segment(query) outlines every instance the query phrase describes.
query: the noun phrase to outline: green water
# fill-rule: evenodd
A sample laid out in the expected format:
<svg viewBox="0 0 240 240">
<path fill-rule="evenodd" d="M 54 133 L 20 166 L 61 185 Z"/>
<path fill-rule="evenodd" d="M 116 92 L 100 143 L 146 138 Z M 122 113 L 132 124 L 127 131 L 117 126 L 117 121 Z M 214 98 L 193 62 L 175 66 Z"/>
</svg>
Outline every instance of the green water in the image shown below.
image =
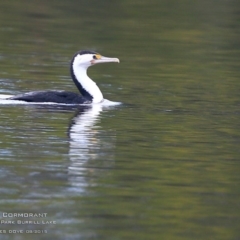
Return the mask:
<svg viewBox="0 0 240 240">
<path fill-rule="evenodd" d="M 76 51 L 83 49 L 95 50 L 106 56 L 119 58 L 122 63 L 97 65 L 89 69 L 89 75 L 98 84 L 106 99 L 122 102 L 120 106 L 108 108 L 77 108 L 46 106 L 0 104 L 0 221 L 16 221 L 12 223 L 0 222 L 0 239 L 67 239 L 130 240 L 161 239 L 175 240 L 210 239 L 235 240 L 240 239 L 240 173 L 240 118 L 240 2 L 232 0 L 188 1 L 164 0 L 138 1 L 134 0 L 112 1 L 108 0 L 76 1 L 19 1 L 13 0 L 0 2 L 0 94 L 16 94 L 34 90 L 51 89 L 77 91 L 69 76 L 69 62 Z M 47 217 L 12 217 L 11 213 L 47 213 Z M 14 230 L 23 232 L 10 233 Z M 23 221 L 36 221 L 31 223 Z"/>
</svg>

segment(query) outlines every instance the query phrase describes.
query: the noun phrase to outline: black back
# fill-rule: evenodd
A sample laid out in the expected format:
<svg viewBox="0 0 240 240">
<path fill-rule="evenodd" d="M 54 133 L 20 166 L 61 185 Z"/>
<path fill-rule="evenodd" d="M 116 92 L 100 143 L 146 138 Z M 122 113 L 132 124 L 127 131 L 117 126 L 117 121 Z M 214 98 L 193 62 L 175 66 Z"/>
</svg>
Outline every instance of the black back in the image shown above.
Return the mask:
<svg viewBox="0 0 240 240">
<path fill-rule="evenodd" d="M 64 91 L 58 91 L 51 90 L 47 91 L 38 91 L 30 92 L 23 94 L 16 95 L 7 99 L 12 100 L 17 100 L 29 102 L 51 102 L 55 103 L 72 104 L 77 104 L 90 103 L 92 102 L 76 93 Z"/>
</svg>

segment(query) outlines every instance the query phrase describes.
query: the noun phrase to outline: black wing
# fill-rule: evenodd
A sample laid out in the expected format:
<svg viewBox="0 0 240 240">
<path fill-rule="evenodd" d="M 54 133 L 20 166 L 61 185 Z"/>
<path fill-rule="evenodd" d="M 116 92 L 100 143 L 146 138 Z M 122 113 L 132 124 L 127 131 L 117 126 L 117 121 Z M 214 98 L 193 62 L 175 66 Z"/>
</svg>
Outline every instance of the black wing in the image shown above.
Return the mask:
<svg viewBox="0 0 240 240">
<path fill-rule="evenodd" d="M 30 92 L 23 94 L 16 95 L 7 99 L 12 100 L 19 100 L 29 102 L 49 102 L 56 103 L 73 104 L 77 104 L 90 103 L 90 101 L 88 100 L 76 93 L 64 91 L 57 91 L 50 90 L 52 91 L 38 91 Z"/>
</svg>

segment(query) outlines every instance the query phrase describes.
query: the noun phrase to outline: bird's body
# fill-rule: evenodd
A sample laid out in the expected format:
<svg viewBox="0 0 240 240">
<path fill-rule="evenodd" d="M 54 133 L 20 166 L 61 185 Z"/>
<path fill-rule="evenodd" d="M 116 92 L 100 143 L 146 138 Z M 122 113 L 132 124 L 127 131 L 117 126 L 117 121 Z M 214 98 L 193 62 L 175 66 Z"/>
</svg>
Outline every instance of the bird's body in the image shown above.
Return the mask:
<svg viewBox="0 0 240 240">
<path fill-rule="evenodd" d="M 113 62 L 119 62 L 119 59 L 115 58 L 110 58 L 104 57 L 97 53 L 92 51 L 88 51 L 84 50 L 76 53 L 73 57 L 70 66 L 70 71 L 72 79 L 81 94 L 81 95 L 77 93 L 65 91 L 52 90 L 42 91 L 35 91 L 17 95 L 7 98 L 10 100 L 16 100 L 28 102 L 34 102 L 39 103 L 43 102 L 69 104 L 84 104 L 99 103 L 104 100 L 102 93 L 94 81 L 88 77 L 87 72 L 87 68 L 98 63 Z"/>
<path fill-rule="evenodd" d="M 10 100 L 16 100 L 28 102 L 34 102 L 39 103 L 44 102 L 64 104 L 87 104 L 92 103 L 91 101 L 81 96 L 80 94 L 72 92 L 57 90 L 49 90 L 45 91 L 35 91 L 17 95 L 7 98 Z"/>
</svg>

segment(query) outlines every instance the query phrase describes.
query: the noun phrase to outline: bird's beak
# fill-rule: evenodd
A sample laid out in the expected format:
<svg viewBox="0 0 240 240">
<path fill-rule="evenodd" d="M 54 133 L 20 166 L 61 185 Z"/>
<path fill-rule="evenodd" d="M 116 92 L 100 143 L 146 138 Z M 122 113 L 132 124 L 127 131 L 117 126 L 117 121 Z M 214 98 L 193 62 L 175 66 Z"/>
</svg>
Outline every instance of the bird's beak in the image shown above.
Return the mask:
<svg viewBox="0 0 240 240">
<path fill-rule="evenodd" d="M 95 59 L 91 60 L 91 64 L 94 65 L 92 64 L 104 63 L 111 62 L 115 62 L 119 63 L 120 62 L 118 58 L 112 58 L 101 56 L 97 59 Z"/>
</svg>

